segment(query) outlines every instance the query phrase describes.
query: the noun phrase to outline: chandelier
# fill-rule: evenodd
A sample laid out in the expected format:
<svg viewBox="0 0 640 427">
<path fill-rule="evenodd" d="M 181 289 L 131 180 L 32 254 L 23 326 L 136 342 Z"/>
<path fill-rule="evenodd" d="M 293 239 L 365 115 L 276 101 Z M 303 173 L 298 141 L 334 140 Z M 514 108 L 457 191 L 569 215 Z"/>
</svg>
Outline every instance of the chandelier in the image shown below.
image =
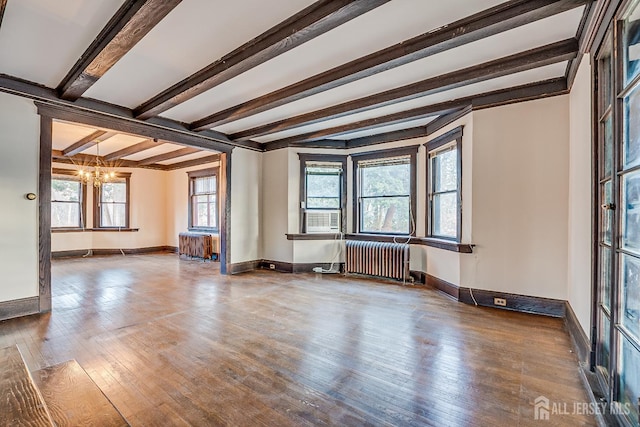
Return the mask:
<svg viewBox="0 0 640 427">
<path fill-rule="evenodd" d="M 82 182 L 88 185 L 88 184 L 93 183 L 93 187 L 100 188 L 103 183 L 109 182 L 116 177 L 116 173 L 113 171 L 108 171 L 106 166 L 101 160 L 99 152 L 99 142 L 96 146 L 97 151 L 95 161 L 95 165 L 91 166 L 92 170 L 88 170 L 80 169 L 78 174 Z"/>
</svg>

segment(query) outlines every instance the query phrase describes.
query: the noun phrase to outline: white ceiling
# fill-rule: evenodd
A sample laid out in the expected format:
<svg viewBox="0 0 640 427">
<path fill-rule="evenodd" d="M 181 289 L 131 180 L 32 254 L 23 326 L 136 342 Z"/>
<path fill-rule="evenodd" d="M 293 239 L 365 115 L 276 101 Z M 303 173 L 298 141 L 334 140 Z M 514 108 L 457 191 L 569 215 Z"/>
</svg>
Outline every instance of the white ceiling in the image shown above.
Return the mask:
<svg viewBox="0 0 640 427">
<path fill-rule="evenodd" d="M 132 109 L 312 4 L 314 0 L 184 0 L 157 25 L 83 95 Z M 445 2 L 418 0 L 392 0 L 205 92 L 163 113 L 165 117 L 178 121 L 191 122 L 281 88 L 500 4 L 502 0 L 449 0 Z M 0 29 L 0 74 L 5 74 L 55 88 L 125 0 L 9 0 Z M 584 11 L 584 6 L 367 77 L 215 128 L 219 132 L 231 134 L 403 86 L 575 36 Z M 566 75 L 567 62 L 562 62 L 461 87 L 375 109 L 259 137 L 255 141 L 264 143 L 446 101 Z M 54 125 L 54 149 L 62 150 L 96 130 L 57 121 Z M 100 144 L 100 154 L 107 154 L 142 141 L 147 138 L 120 134 Z M 348 139 L 427 124 L 434 117 L 343 135 L 340 139 Z M 124 158 L 135 161 L 182 148 L 176 144 L 167 143 Z M 170 160 L 167 164 L 208 155 L 207 151 Z M 83 154 L 95 154 L 97 150 L 94 146 Z"/>
</svg>

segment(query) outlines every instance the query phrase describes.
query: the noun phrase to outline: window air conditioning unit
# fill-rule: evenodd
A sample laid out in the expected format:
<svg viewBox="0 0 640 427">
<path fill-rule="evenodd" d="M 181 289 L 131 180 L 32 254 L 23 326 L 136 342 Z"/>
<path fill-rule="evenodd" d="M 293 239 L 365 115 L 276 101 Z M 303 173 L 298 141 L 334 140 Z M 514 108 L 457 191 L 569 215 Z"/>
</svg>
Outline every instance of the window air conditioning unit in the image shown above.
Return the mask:
<svg viewBox="0 0 640 427">
<path fill-rule="evenodd" d="M 305 215 L 306 220 L 305 229 L 307 233 L 337 233 L 341 232 L 341 228 L 340 224 L 341 214 L 341 210 L 306 210 Z"/>
</svg>

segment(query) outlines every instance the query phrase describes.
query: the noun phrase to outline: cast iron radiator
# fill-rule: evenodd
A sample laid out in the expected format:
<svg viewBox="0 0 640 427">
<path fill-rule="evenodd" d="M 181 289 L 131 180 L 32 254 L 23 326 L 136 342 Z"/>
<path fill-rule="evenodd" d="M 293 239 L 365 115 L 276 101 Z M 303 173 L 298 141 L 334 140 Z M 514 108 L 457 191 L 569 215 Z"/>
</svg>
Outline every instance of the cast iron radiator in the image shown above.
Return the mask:
<svg viewBox="0 0 640 427">
<path fill-rule="evenodd" d="M 402 243 L 393 243 L 362 241 L 346 240 L 346 253 L 345 272 L 390 278 L 401 280 L 405 280 L 409 279 L 409 245 Z"/>
<path fill-rule="evenodd" d="M 184 233 L 179 233 L 179 255 L 186 255 L 192 257 L 197 257 L 209 259 L 212 257 L 213 251 L 213 247 L 212 236 L 209 234 L 182 232 Z"/>
</svg>

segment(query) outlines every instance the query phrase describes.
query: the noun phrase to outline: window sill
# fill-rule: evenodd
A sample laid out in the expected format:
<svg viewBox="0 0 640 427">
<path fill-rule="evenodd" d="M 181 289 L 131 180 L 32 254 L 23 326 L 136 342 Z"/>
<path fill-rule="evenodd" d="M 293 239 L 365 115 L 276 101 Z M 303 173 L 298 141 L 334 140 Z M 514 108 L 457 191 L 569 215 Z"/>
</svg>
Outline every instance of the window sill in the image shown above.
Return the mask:
<svg viewBox="0 0 640 427">
<path fill-rule="evenodd" d="M 62 233 L 83 232 L 138 232 L 140 228 L 55 228 L 50 231 L 53 233 Z"/>
<path fill-rule="evenodd" d="M 288 240 L 337 240 L 336 237 L 341 233 L 304 233 L 300 234 L 286 234 Z"/>
<path fill-rule="evenodd" d="M 219 232 L 219 230 L 218 229 L 208 228 L 188 228 L 188 232 L 197 233 L 201 233 L 218 234 Z"/>
<path fill-rule="evenodd" d="M 404 235 L 391 235 L 369 234 L 348 234 L 345 236 L 347 240 L 363 240 L 381 242 L 398 242 L 403 243 L 409 240 L 408 244 L 427 246 L 449 251 L 461 253 L 472 253 L 474 245 L 470 244 L 460 243 L 453 241 L 428 237 L 416 237 Z"/>
</svg>

